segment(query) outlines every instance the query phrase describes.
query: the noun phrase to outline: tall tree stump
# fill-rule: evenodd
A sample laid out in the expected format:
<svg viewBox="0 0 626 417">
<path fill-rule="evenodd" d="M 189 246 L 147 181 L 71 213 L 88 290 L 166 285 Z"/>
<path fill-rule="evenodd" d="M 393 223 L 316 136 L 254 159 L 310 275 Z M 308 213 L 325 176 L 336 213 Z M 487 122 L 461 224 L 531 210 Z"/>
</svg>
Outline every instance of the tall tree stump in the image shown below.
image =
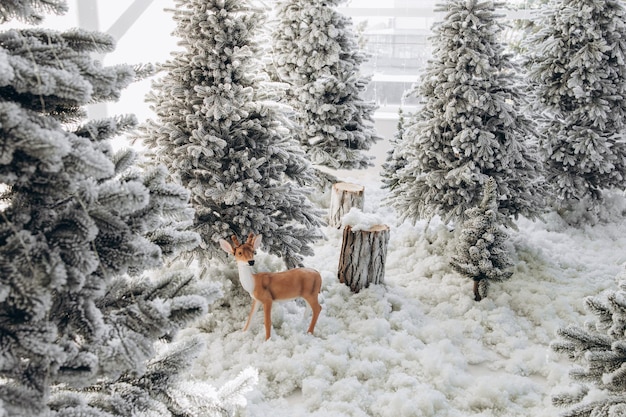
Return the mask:
<svg viewBox="0 0 626 417">
<path fill-rule="evenodd" d="M 329 226 L 333 227 L 340 228 L 343 215 L 348 212 L 349 212 L 352 207 L 355 207 L 362 210 L 364 205 L 364 186 L 356 184 L 344 182 L 334 183 L 332 188 L 330 205 L 329 210 Z"/>
<path fill-rule="evenodd" d="M 341 283 L 344 283 L 350 287 L 352 291 L 356 293 L 372 284 L 380 284 L 384 282 L 384 271 L 388 244 L 390 233 L 389 227 L 385 225 L 375 225 L 366 230 L 357 230 L 353 231 L 351 226 L 346 226 L 343 231 L 343 238 L 338 270 L 338 278 Z"/>
</svg>

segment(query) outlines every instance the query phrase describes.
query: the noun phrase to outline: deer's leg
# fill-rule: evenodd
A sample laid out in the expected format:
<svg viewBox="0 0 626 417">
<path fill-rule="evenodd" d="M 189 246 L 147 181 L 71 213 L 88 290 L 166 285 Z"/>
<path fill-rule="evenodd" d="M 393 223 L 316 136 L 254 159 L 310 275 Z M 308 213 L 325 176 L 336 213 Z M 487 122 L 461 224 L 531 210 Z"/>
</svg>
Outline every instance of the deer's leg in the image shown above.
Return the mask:
<svg viewBox="0 0 626 417">
<path fill-rule="evenodd" d="M 312 318 L 307 332 L 313 334 L 315 326 L 322 308 L 319 303 L 317 294 L 314 294 L 306 298 L 307 303 L 308 303 L 312 310 Z"/>
<path fill-rule="evenodd" d="M 252 307 L 245 325 L 243 329 L 243 331 L 247 331 L 251 322 L 251 320 L 253 316 L 259 308 L 260 304 L 257 300 L 253 298 L 252 301 Z"/>
<path fill-rule="evenodd" d="M 322 308 L 319 302 L 318 296 L 321 290 L 322 281 L 321 277 L 318 272 L 313 280 L 313 286 L 312 290 L 310 294 L 306 299 L 312 310 L 312 317 L 311 322 L 309 326 L 308 333 L 313 334 L 315 326 Z"/>
<path fill-rule="evenodd" d="M 270 339 L 271 331 L 271 316 L 272 300 L 269 300 L 264 302 L 263 306 L 264 310 L 264 321 L 266 336 L 266 340 Z"/>
</svg>

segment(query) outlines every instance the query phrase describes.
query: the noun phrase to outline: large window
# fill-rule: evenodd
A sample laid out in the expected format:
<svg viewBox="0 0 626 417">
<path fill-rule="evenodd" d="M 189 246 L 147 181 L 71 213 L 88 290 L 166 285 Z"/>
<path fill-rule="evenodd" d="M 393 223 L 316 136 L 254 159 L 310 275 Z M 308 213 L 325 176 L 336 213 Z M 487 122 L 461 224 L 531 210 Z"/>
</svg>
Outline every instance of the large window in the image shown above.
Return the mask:
<svg viewBox="0 0 626 417">
<path fill-rule="evenodd" d="M 372 56 L 362 67 L 363 72 L 372 77 L 364 98 L 376 101 L 379 108 L 377 117 L 387 117 L 383 113 L 396 114 L 399 106 L 413 107 L 417 100 L 403 96 L 417 80 L 431 54 L 430 38 L 432 25 L 443 17 L 441 13 L 435 13 L 435 7 L 439 0 L 349 0 L 339 8 L 340 12 L 352 18 L 363 48 Z M 105 64 L 161 62 L 169 57 L 170 51 L 177 49 L 177 39 L 170 35 L 176 26 L 170 14 L 163 9 L 176 7 L 174 0 L 133 0 L 113 2 L 102 0 L 68 0 L 69 14 L 61 17 L 48 16 L 43 25 L 59 29 L 80 26 L 90 29 L 114 32 L 119 39 L 116 50 L 102 57 Z M 150 115 L 149 110 L 140 105 L 149 88 L 149 79 L 134 84 L 123 92 L 123 97 L 119 103 L 108 103 L 109 113 L 136 113 L 140 120 Z M 509 4 L 516 4 L 530 8 L 545 0 L 508 0 Z M 256 0 L 268 9 L 272 7 L 274 0 Z M 520 17 L 529 17 L 527 13 Z"/>
<path fill-rule="evenodd" d="M 362 40 L 362 46 L 370 55 L 370 60 L 362 66 L 363 73 L 373 76 L 365 97 L 375 101 L 379 107 L 379 113 L 383 112 L 397 113 L 399 106 L 414 106 L 416 102 L 415 98 L 406 97 L 405 94 L 417 80 L 431 54 L 429 38 L 432 26 L 441 16 L 434 11 L 437 0 L 398 0 L 386 2 L 386 7 L 380 7 L 380 1 L 362 0 L 350 0 L 339 10 L 352 19 Z"/>
<path fill-rule="evenodd" d="M 363 47 L 372 57 L 362 68 L 364 73 L 373 76 L 365 97 L 374 101 L 379 105 L 379 117 L 383 117 L 380 113 L 396 113 L 399 107 L 414 107 L 417 103 L 417 99 L 404 96 L 418 80 L 420 75 L 431 55 L 430 39 L 433 25 L 444 16 L 441 12 L 434 12 L 439 0 L 387 0 L 382 8 L 380 0 L 349 0 L 339 10 L 344 14 L 351 17 L 361 38 Z M 510 0 L 506 3 L 511 7 L 506 12 L 510 19 L 529 19 L 528 9 L 535 7 L 544 0 Z M 515 35 L 505 31 L 504 37 L 511 37 Z"/>
</svg>

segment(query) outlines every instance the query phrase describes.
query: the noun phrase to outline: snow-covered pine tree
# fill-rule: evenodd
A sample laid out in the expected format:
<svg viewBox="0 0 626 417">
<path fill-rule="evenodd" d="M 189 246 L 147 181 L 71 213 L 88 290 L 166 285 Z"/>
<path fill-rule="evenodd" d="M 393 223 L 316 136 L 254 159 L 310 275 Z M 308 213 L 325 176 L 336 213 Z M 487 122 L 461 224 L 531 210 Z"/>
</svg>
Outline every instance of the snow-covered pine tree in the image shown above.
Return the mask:
<svg viewBox="0 0 626 417">
<path fill-rule="evenodd" d="M 287 95 L 294 110 L 299 139 L 313 164 L 344 169 L 364 168 L 371 165 L 371 157 L 365 153 L 379 138 L 373 127 L 373 114 L 376 108 L 375 104 L 361 98 L 370 79 L 360 74 L 360 67 L 367 57 L 359 48 L 351 20 L 334 9 L 345 0 L 281 0 L 276 7 L 277 22 L 274 28 L 272 39 L 274 64 L 272 73 L 277 79 L 290 85 Z"/>
<path fill-rule="evenodd" d="M 181 51 L 176 51 L 162 67 L 166 73 L 154 83 L 147 100 L 156 114 L 156 119 L 148 120 L 139 137 L 192 194 L 191 200 L 196 212 L 194 229 L 201 235 L 204 244 L 195 255 L 226 258 L 217 244 L 218 240 L 235 234 L 240 238 L 251 232 L 262 235 L 268 251 L 283 258 L 288 267 L 300 264 L 303 255 L 312 255 L 311 243 L 320 238 L 320 216 L 307 198 L 307 190 L 303 184 L 311 182 L 311 166 L 297 142 L 288 135 L 284 113 L 276 103 L 265 99 L 258 44 L 255 39 L 255 32 L 265 16 L 253 8 L 248 0 L 177 0 L 173 12 L 177 25 L 174 35 L 180 38 Z"/>
<path fill-rule="evenodd" d="M 616 188 L 622 190 L 626 188 L 626 142 L 623 138 L 626 113 L 626 12 L 623 2 L 618 0 L 554 0 L 549 3 L 536 25 L 540 29 L 529 38 L 527 49 L 528 78 L 533 84 L 534 104 L 540 123 L 540 145 L 548 181 L 554 188 L 555 206 L 566 209 L 572 202 L 588 197 L 593 205 L 601 204 L 602 190 Z"/>
<path fill-rule="evenodd" d="M 404 133 L 405 118 L 402 107 L 398 111 L 398 120 L 396 132 L 390 140 L 390 148 L 387 152 L 386 160 L 382 165 L 381 175 L 382 179 L 383 188 L 393 189 L 397 186 L 398 180 L 397 175 L 398 171 L 406 165 L 406 161 L 400 153 L 402 138 Z"/>
<path fill-rule="evenodd" d="M 199 245 L 199 235 L 189 230 L 194 214 L 189 204 L 189 192 L 180 186 L 167 181 L 168 174 L 163 167 L 136 164 L 135 153 L 129 150 L 114 152 L 109 141 L 137 125 L 134 115 L 85 122 L 84 105 L 118 99 L 121 91 L 140 74 L 128 65 L 104 67 L 89 54 L 110 52 L 115 46 L 112 38 L 102 33 L 77 30 L 62 32 L 35 28 L 0 31 L 0 185 L 2 189 L 0 216 L 0 415 L 15 417 L 54 416 L 114 416 L 145 415 L 156 409 L 162 416 L 173 415 L 173 408 L 158 398 L 160 392 L 141 382 L 156 339 L 173 338 L 177 329 L 205 312 L 210 301 L 218 296 L 218 288 L 211 284 L 198 282 L 192 274 L 173 269 L 165 274 L 141 275 L 146 271 L 161 267 L 166 258 Z M 28 22 L 42 21 L 45 12 L 67 10 L 65 1 L 29 1 L 1 3 L 0 21 L 5 22 L 16 17 Z M 114 412 L 100 402 L 88 403 L 85 392 L 105 385 L 110 387 L 109 399 L 122 408 L 134 408 L 138 413 Z M 175 374 L 160 374 L 159 378 L 175 381 Z M 128 390 L 147 401 L 136 402 Z M 123 379 L 133 378 L 136 383 L 128 384 Z"/>
<path fill-rule="evenodd" d="M 56 387 L 53 391 L 49 403 L 51 410 L 49 416 L 54 417 L 71 416 L 118 417 L 152 415 L 162 417 L 193 417 L 197 416 L 218 417 L 232 417 L 239 408 L 245 406 L 246 400 L 244 396 L 258 381 L 257 370 L 248 367 L 236 378 L 228 382 L 218 390 L 206 381 L 191 379 L 183 372 L 191 367 L 205 345 L 199 336 L 184 338 L 180 341 L 160 346 L 161 350 L 144 365 L 145 370 L 140 373 L 124 373 L 117 380 L 103 379 L 96 384 L 83 389 L 71 389 L 65 386 Z M 136 317 L 137 321 L 144 317 Z M 157 293 L 163 294 L 158 288 Z"/>
<path fill-rule="evenodd" d="M 497 38 L 502 29 L 501 16 L 495 10 L 503 6 L 502 2 L 470 0 L 448 0 L 438 5 L 436 10 L 445 14 L 443 20 L 435 25 L 433 39 L 434 55 L 412 94 L 422 100 L 421 107 L 407 123 L 399 154 L 408 162 L 398 173 L 398 185 L 391 191 L 387 200 L 404 219 L 431 218 L 438 214 L 445 222 L 463 220 L 465 211 L 480 202 L 483 185 L 489 176 L 496 180 L 500 198 L 499 209 L 503 224 L 510 225 L 519 214 L 533 218 L 543 207 L 540 164 L 536 152 L 534 123 L 520 110 L 524 101 L 515 66 Z"/>
<path fill-rule="evenodd" d="M 452 256 L 451 265 L 458 272 L 474 281 L 474 292 L 475 300 L 479 301 L 486 296 L 487 291 L 490 281 L 501 281 L 509 278 L 512 274 L 513 263 L 510 254 L 510 250 L 506 245 L 507 234 L 501 228 L 498 218 L 498 203 L 497 186 L 494 178 L 489 178 L 484 187 L 483 199 L 478 206 L 467 210 L 465 214 L 466 219 L 463 224 L 456 247 L 456 254 Z"/>
<path fill-rule="evenodd" d="M 566 355 L 571 360 L 580 365 L 570 371 L 570 378 L 578 384 L 572 389 L 556 394 L 551 398 L 554 405 L 568 409 L 560 415 L 566 417 L 614 417 L 626 415 L 626 276 L 623 274 L 617 278 L 619 289 L 600 296 L 586 297 L 585 302 L 586 309 L 596 316 L 595 321 L 587 323 L 584 328 L 573 325 L 559 329 L 558 334 L 561 338 L 551 344 L 551 348 L 556 352 Z M 602 394 L 590 392 L 590 385 L 597 390 L 601 390 Z"/>
</svg>

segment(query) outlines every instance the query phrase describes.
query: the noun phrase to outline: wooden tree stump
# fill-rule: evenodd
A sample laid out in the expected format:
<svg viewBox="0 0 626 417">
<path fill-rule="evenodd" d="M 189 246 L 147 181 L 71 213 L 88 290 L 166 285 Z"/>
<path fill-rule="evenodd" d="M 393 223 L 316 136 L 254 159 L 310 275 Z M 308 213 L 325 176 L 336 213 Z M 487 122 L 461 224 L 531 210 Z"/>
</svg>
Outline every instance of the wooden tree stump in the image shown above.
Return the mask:
<svg viewBox="0 0 626 417">
<path fill-rule="evenodd" d="M 384 282 L 384 271 L 388 244 L 390 233 L 389 227 L 385 225 L 376 225 L 366 230 L 359 230 L 353 231 L 351 226 L 345 226 L 343 233 L 343 238 L 338 270 L 338 277 L 339 281 L 349 286 L 353 292 L 358 293 L 362 288 L 366 288 L 371 284 L 380 284 Z"/>
<path fill-rule="evenodd" d="M 364 205 L 364 186 L 356 184 L 343 182 L 339 182 L 334 184 L 332 188 L 330 205 L 329 210 L 329 226 L 333 227 L 340 228 L 343 215 L 348 212 L 349 212 L 352 207 L 355 207 L 362 210 Z"/>
</svg>

